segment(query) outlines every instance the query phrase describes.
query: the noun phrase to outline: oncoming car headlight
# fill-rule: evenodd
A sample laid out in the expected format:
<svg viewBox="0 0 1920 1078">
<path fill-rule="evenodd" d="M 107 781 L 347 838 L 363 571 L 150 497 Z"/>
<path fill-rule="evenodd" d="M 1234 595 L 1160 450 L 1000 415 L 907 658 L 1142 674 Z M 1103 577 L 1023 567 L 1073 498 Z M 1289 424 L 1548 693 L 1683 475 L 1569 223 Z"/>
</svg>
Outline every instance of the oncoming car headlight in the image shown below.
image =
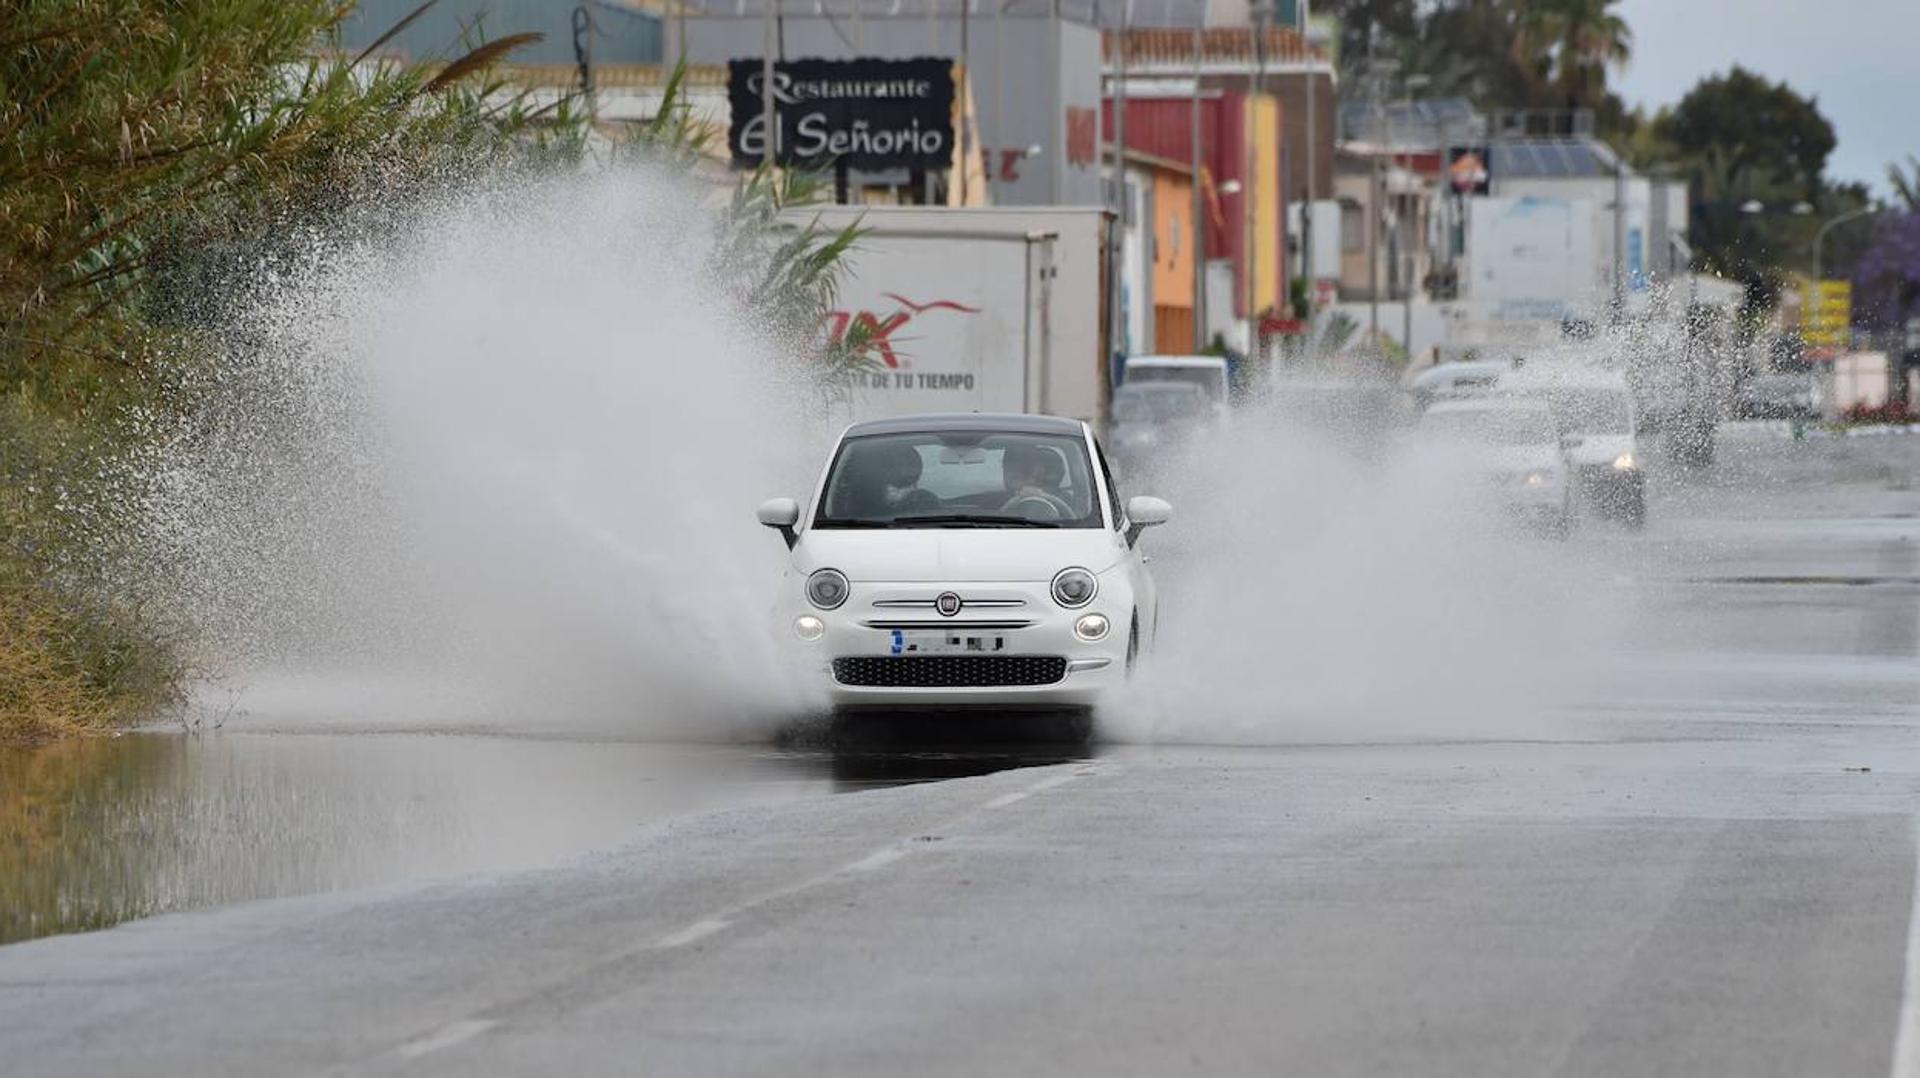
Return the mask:
<svg viewBox="0 0 1920 1078">
<path fill-rule="evenodd" d="M 1524 481 L 1525 485 L 1532 487 L 1542 486 L 1546 480 L 1544 474 L 1537 472 L 1526 474 Z"/>
<path fill-rule="evenodd" d="M 846 577 L 837 570 L 828 568 L 818 570 L 809 576 L 806 585 L 806 596 L 811 604 L 822 610 L 831 610 L 840 607 L 848 597 L 850 588 Z"/>
<path fill-rule="evenodd" d="M 1076 567 L 1062 570 L 1053 579 L 1051 585 L 1052 598 L 1061 606 L 1068 608 L 1080 608 L 1092 601 L 1098 590 L 1097 580 L 1090 571 Z"/>
<path fill-rule="evenodd" d="M 1613 460 L 1612 467 L 1617 470 L 1630 470 L 1635 468 L 1637 462 L 1633 454 L 1629 452 L 1621 454 Z"/>
</svg>

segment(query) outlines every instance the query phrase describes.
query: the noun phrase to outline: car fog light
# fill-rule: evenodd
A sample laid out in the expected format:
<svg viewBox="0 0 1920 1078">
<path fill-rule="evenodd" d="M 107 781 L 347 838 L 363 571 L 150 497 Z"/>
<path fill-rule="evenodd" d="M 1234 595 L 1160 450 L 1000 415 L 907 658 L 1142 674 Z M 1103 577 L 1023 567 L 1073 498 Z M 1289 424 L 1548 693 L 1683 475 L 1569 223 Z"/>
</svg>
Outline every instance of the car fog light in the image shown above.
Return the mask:
<svg viewBox="0 0 1920 1078">
<path fill-rule="evenodd" d="M 1526 486 L 1533 487 L 1537 487 L 1545 484 L 1545 476 L 1538 472 L 1527 474 L 1524 480 Z"/>
<path fill-rule="evenodd" d="M 1107 636 L 1110 626 L 1108 619 L 1102 614 L 1086 614 L 1077 619 L 1074 624 L 1074 635 L 1084 641 L 1091 642 L 1100 640 Z"/>
<path fill-rule="evenodd" d="M 825 626 L 822 620 L 812 615 L 801 615 L 794 620 L 794 630 L 799 638 L 806 641 L 814 641 L 820 639 L 824 634 Z"/>
<path fill-rule="evenodd" d="M 1612 467 L 1617 470 L 1632 470 L 1636 465 L 1636 460 L 1632 453 L 1623 453 L 1614 459 L 1612 463 Z"/>
</svg>

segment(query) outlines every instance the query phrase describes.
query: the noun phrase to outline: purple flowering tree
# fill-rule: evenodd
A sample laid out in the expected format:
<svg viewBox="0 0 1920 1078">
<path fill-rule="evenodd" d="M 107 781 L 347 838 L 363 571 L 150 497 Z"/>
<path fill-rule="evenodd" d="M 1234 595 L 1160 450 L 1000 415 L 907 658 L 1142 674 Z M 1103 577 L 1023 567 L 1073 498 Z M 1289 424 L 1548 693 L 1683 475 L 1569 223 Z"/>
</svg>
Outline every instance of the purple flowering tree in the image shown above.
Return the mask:
<svg viewBox="0 0 1920 1078">
<path fill-rule="evenodd" d="M 1907 318 L 1920 315 L 1920 209 L 1883 215 L 1876 229 L 1873 240 L 1856 265 L 1853 276 L 1854 290 L 1854 321 L 1860 325 L 1875 328 L 1901 326 Z"/>
</svg>

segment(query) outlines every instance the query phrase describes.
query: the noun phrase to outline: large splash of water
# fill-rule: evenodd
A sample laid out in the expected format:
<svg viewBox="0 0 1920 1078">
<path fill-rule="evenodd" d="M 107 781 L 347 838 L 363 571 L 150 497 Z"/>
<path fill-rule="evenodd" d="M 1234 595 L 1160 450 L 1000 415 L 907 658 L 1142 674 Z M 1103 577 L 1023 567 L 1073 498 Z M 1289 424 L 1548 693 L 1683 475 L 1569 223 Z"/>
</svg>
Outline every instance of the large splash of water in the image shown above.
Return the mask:
<svg viewBox="0 0 1920 1078">
<path fill-rule="evenodd" d="M 204 422 L 181 441 L 158 503 L 156 543 L 177 571 L 179 592 L 253 711 L 369 723 L 559 723 L 663 736 L 755 737 L 813 703 L 780 669 L 767 613 L 781 551 L 749 513 L 764 495 L 806 489 L 829 436 L 784 344 L 761 335 L 711 276 L 708 194 L 642 169 L 470 191 L 419 214 L 400 235 L 316 244 L 311 262 L 260 282 Z M 1393 450 L 1391 433 L 1336 431 L 1301 420 L 1283 390 L 1243 407 L 1228 428 L 1154 478 L 1179 509 L 1175 524 L 1149 537 L 1164 591 L 1162 645 L 1128 695 L 1102 715 L 1106 733 L 1122 739 L 1255 742 L 1529 734 L 1607 644 L 1616 620 L 1590 560 L 1504 527 L 1422 455 Z"/>
<path fill-rule="evenodd" d="M 1229 427 L 1173 459 L 1148 479 L 1176 501 L 1175 523 L 1148 538 L 1162 601 L 1161 643 L 1126 700 L 1106 712 L 1105 732 L 1122 740 L 1260 744 L 1547 736 L 1617 649 L 1628 599 L 1614 583 L 1614 559 L 1592 543 L 1559 541 L 1510 520 L 1471 465 L 1408 438 L 1397 389 L 1365 381 L 1336 382 L 1278 379 L 1236 412 Z"/>
<path fill-rule="evenodd" d="M 681 181 L 645 170 L 621 170 L 463 194 L 421 214 L 405 235 L 324 246 L 310 265 L 272 282 L 236 337 L 245 341 L 203 426 L 183 447 L 158 515 L 188 603 L 248 692 L 243 705 L 423 721 L 560 719 L 674 733 L 733 734 L 758 728 L 793 697 L 777 676 L 764 623 L 779 544 L 751 522 L 752 505 L 817 468 L 821 442 L 779 342 L 770 342 L 713 286 L 708 206 Z"/>
</svg>

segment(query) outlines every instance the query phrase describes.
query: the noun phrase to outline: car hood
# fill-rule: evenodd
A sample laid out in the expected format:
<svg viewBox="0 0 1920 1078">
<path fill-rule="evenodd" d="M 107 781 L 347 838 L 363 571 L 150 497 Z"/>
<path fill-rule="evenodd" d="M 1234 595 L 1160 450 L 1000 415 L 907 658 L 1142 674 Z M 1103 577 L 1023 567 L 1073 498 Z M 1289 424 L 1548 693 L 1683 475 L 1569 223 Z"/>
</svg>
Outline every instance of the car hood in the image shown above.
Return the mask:
<svg viewBox="0 0 1920 1078">
<path fill-rule="evenodd" d="M 1099 573 L 1117 564 L 1124 552 L 1114 533 L 1105 529 L 927 528 L 886 530 L 809 529 L 802 533 L 792 555 L 795 568 L 804 573 L 827 567 L 838 569 L 854 581 L 1046 581 L 1066 567 L 1077 566 Z"/>
<path fill-rule="evenodd" d="M 1582 436 L 1582 442 L 1571 450 L 1571 455 L 1575 463 L 1583 465 L 1610 464 L 1621 455 L 1635 453 L 1635 438 L 1629 434 L 1588 434 Z"/>
<path fill-rule="evenodd" d="M 1545 446 L 1503 446 L 1499 447 L 1478 447 L 1456 455 L 1457 466 L 1467 469 L 1492 473 L 1530 470 L 1553 471 L 1565 466 L 1556 448 Z"/>
</svg>

